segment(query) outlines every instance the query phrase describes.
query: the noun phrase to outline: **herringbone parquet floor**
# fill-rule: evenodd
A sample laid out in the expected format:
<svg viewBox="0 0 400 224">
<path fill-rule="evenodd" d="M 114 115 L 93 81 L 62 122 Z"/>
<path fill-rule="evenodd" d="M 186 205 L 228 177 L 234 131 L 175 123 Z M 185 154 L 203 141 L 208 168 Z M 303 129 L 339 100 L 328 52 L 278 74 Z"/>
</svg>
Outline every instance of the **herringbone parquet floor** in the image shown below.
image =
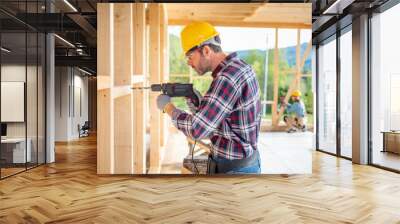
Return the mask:
<svg viewBox="0 0 400 224">
<path fill-rule="evenodd" d="M 274 175 L 222 177 L 173 177 L 104 176 L 96 176 L 96 145 L 95 138 L 86 138 L 82 140 L 65 145 L 57 145 L 57 160 L 55 164 L 40 167 L 7 179 L 0 181 L 0 223 L 179 223 L 374 223 L 400 223 L 400 175 L 371 167 L 354 165 L 347 161 L 320 153 L 314 152 L 313 175 Z"/>
</svg>

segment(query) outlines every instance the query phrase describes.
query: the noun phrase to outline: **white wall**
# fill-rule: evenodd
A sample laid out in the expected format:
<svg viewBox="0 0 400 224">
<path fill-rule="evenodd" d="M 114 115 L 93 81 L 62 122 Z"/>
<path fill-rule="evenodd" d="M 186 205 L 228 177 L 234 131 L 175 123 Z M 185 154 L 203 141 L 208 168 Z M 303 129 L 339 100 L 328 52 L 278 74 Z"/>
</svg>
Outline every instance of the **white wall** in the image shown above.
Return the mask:
<svg viewBox="0 0 400 224">
<path fill-rule="evenodd" d="M 25 65 L 2 65 L 1 68 L 1 81 L 12 81 L 25 82 L 26 69 Z M 7 136 L 10 137 L 25 137 L 25 122 L 7 122 Z M 26 67 L 29 75 L 35 68 L 31 66 Z M 28 96 L 34 94 L 32 93 L 28 93 Z M 7 110 L 7 108 L 0 108 L 3 110 Z"/>
<path fill-rule="evenodd" d="M 69 130 L 68 120 L 69 118 L 69 94 L 68 96 L 70 81 L 70 69 L 66 67 L 56 67 L 55 70 L 55 141 L 67 141 L 69 138 L 68 134 Z"/>
<path fill-rule="evenodd" d="M 78 128 L 78 124 L 83 125 L 88 119 L 88 78 L 84 76 L 79 70 L 69 67 L 56 67 L 55 100 L 55 141 L 67 141 L 79 138 Z"/>
<path fill-rule="evenodd" d="M 74 102 L 74 106 L 71 111 L 72 111 L 71 128 L 72 126 L 71 135 L 75 138 L 79 137 L 78 129 L 77 128 L 78 124 L 83 125 L 85 121 L 88 121 L 88 79 L 87 77 L 83 77 L 80 75 L 76 75 L 76 71 L 75 69 L 74 81 L 73 86 L 74 84 L 74 97 L 73 95 Z"/>
<path fill-rule="evenodd" d="M 44 129 L 45 124 L 44 111 L 44 79 L 43 81 L 44 75 L 41 67 L 32 66 L 28 65 L 27 67 L 23 64 L 3 64 L 1 67 L 1 82 L 22 82 L 26 83 L 26 102 L 23 102 L 24 106 L 22 106 L 22 113 L 26 113 L 26 120 L 21 122 L 5 122 L 7 125 L 7 138 L 24 138 L 26 135 L 29 140 L 31 150 L 32 160 L 34 163 L 38 157 L 39 163 L 43 163 L 45 158 L 44 153 L 45 148 Z M 13 109 L 9 107 L 4 107 L 0 109 L 4 112 L 13 113 L 13 111 L 6 111 Z M 2 95 L 2 98 L 7 98 L 7 95 Z M 37 157 L 37 152 L 40 155 Z"/>
</svg>

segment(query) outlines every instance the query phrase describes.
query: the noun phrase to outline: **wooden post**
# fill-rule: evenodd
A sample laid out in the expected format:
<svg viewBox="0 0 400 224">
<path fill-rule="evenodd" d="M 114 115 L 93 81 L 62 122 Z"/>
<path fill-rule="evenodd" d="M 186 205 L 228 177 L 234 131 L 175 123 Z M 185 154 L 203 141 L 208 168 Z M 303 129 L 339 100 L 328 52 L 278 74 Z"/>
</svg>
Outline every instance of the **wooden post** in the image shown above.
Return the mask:
<svg viewBox="0 0 400 224">
<path fill-rule="evenodd" d="M 301 68 L 303 68 L 306 60 L 307 60 L 308 57 L 311 51 L 312 47 L 312 41 L 311 39 L 308 43 L 307 47 L 305 51 L 301 60 L 300 67 Z"/>
<path fill-rule="evenodd" d="M 135 90 L 134 93 L 134 137 L 133 135 L 134 143 L 134 174 L 146 174 L 146 153 L 145 136 L 146 132 L 145 125 L 145 95 L 143 90 Z M 145 40 L 146 35 L 145 12 L 145 3 L 137 3 L 133 5 L 133 22 L 134 44 L 134 58 L 133 63 L 134 75 L 143 77 L 143 81 L 137 83 L 132 86 L 136 87 L 143 87 L 145 84 L 145 60 L 146 56 L 145 49 L 145 44 L 147 44 Z"/>
<path fill-rule="evenodd" d="M 275 127 L 276 127 L 279 121 L 277 117 L 277 107 L 278 101 L 279 79 L 279 58 L 278 39 L 278 28 L 276 28 L 275 31 L 275 41 L 274 60 L 274 74 L 273 81 L 274 79 L 273 86 L 273 95 L 272 114 L 272 126 Z"/>
<path fill-rule="evenodd" d="M 160 69 L 161 79 L 162 83 L 166 83 L 169 79 L 168 74 L 168 39 L 168 25 L 167 12 L 166 8 L 165 3 L 161 3 L 163 4 L 159 4 L 160 16 Z M 161 113 L 161 121 L 160 136 L 161 146 L 165 146 L 167 139 L 168 135 L 168 131 L 169 121 L 168 115 Z M 163 157 L 161 154 L 161 158 Z"/>
<path fill-rule="evenodd" d="M 300 88 L 301 69 L 300 66 L 300 53 L 301 49 L 300 40 L 301 34 L 300 29 L 297 29 L 297 37 L 296 54 L 296 69 L 295 84 L 295 88 L 299 90 Z M 287 94 L 292 94 L 288 92 Z"/>
<path fill-rule="evenodd" d="M 133 174 L 134 161 L 133 144 L 133 96 L 131 88 L 133 82 L 132 78 L 133 70 L 133 47 L 132 4 L 128 3 L 120 3 L 118 4 L 114 4 L 114 57 L 115 61 L 114 66 L 114 91 L 117 91 L 114 101 L 114 124 L 115 168 L 115 174 Z"/>
<path fill-rule="evenodd" d="M 113 52 L 113 4 L 100 4 L 97 5 L 98 12 L 97 21 L 98 26 L 97 33 L 99 43 L 98 48 L 97 60 L 98 64 L 97 79 L 97 123 L 98 127 L 97 136 L 97 174 L 110 174 L 114 173 L 114 148 L 113 109 L 113 98 L 112 94 L 113 66 L 114 61 L 112 56 Z"/>
<path fill-rule="evenodd" d="M 155 3 L 149 3 L 149 15 L 150 37 L 150 47 L 149 51 L 150 55 L 150 84 L 157 84 L 161 82 L 160 69 L 160 11 L 159 4 Z M 161 115 L 160 111 L 157 107 L 156 102 L 157 97 L 160 93 L 152 92 L 150 94 L 150 168 L 149 173 L 159 173 L 161 166 L 160 162 L 161 138 L 161 120 L 160 122 Z"/>
</svg>

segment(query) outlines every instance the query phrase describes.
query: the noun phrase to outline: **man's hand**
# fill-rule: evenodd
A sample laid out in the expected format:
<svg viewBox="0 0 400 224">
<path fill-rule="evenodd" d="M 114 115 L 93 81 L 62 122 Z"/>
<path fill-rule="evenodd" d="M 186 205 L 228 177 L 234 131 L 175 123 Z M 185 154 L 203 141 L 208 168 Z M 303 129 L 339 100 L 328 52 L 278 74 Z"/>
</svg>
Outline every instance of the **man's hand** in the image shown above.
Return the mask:
<svg viewBox="0 0 400 224">
<path fill-rule="evenodd" d="M 167 104 L 171 102 L 171 100 L 170 96 L 162 94 L 157 97 L 157 106 L 160 110 L 164 110 Z"/>
<path fill-rule="evenodd" d="M 173 112 L 175 109 L 175 107 L 171 101 L 171 98 L 167 95 L 162 94 L 157 97 L 157 107 L 161 110 L 166 113 L 170 116 L 172 116 Z"/>
<path fill-rule="evenodd" d="M 197 113 L 198 109 L 199 108 L 195 106 L 190 98 L 186 97 L 185 100 L 186 98 L 186 104 L 188 105 L 189 109 L 192 113 L 193 114 Z M 194 93 L 195 93 L 195 97 L 197 97 L 198 102 L 201 103 L 202 97 L 200 93 L 200 92 L 195 89 L 193 89 Z"/>
</svg>

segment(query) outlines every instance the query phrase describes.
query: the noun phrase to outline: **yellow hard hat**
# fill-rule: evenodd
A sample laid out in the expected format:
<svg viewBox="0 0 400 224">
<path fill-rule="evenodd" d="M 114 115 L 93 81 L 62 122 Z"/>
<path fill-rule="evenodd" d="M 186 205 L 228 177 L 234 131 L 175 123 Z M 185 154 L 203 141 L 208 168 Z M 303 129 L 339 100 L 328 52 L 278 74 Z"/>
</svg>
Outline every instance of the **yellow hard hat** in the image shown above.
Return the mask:
<svg viewBox="0 0 400 224">
<path fill-rule="evenodd" d="M 297 97 L 301 96 L 301 92 L 298 90 L 296 90 L 292 92 L 291 96 L 293 96 Z"/>
<path fill-rule="evenodd" d="M 220 35 L 219 34 L 214 27 L 210 24 L 206 22 L 192 22 L 186 26 L 181 32 L 181 42 L 183 50 L 185 54 L 191 49 L 196 46 L 198 46 L 204 42 L 218 35 Z"/>
</svg>

